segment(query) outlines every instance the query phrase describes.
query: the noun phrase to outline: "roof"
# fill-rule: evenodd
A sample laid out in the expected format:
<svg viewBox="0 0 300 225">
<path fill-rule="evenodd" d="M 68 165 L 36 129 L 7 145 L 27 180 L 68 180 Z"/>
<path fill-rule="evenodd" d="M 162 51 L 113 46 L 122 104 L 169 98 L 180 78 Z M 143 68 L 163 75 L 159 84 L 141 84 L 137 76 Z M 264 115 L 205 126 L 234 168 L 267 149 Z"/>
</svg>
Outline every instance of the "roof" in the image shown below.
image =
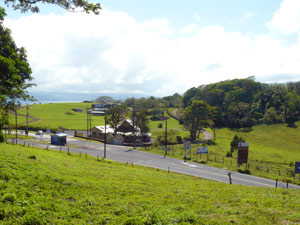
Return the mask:
<svg viewBox="0 0 300 225">
<path fill-rule="evenodd" d="M 239 142 L 238 146 L 241 147 L 249 147 L 249 144 L 246 142 Z"/>
<path fill-rule="evenodd" d="M 116 133 L 122 135 L 126 136 L 130 136 L 134 134 L 131 132 L 118 132 Z M 95 128 L 102 132 L 103 133 L 105 133 L 105 126 L 97 126 L 93 127 Z M 106 133 L 114 133 L 114 129 L 112 127 L 106 126 Z M 138 136 L 144 135 L 151 136 L 151 133 L 146 133 L 138 132 L 139 131 L 135 132 L 135 135 Z"/>
<path fill-rule="evenodd" d="M 50 135 L 53 136 L 64 137 L 68 136 L 68 135 L 64 133 L 60 133 L 58 134 Z"/>
<path fill-rule="evenodd" d="M 114 129 L 112 127 L 108 126 L 106 126 L 106 133 L 114 133 Z M 105 133 L 105 126 L 95 126 L 95 128 L 99 130 L 103 133 Z"/>
</svg>

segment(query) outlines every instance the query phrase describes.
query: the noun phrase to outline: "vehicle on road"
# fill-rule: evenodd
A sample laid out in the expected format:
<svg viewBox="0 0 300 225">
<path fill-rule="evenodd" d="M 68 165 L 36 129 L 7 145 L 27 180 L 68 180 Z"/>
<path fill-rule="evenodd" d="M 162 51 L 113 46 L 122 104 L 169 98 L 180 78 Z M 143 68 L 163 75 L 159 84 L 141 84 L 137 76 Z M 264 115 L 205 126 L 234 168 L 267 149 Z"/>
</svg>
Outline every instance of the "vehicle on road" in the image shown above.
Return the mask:
<svg viewBox="0 0 300 225">
<path fill-rule="evenodd" d="M 41 130 L 39 130 L 34 134 L 39 135 L 43 135 L 43 131 Z"/>
</svg>

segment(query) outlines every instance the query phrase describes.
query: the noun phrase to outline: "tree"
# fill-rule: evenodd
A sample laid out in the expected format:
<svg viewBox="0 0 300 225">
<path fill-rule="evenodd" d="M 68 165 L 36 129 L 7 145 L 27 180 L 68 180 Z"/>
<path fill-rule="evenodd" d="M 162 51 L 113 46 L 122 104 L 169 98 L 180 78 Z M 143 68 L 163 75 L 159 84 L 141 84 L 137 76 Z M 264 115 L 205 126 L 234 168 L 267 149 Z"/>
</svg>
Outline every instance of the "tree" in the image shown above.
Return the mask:
<svg viewBox="0 0 300 225">
<path fill-rule="evenodd" d="M 136 124 L 141 130 L 141 132 L 145 133 L 149 132 L 150 129 L 148 125 L 149 124 L 149 120 L 147 116 L 147 110 L 145 109 L 139 109 L 139 110 L 135 112 Z"/>
<path fill-rule="evenodd" d="M 190 131 L 190 136 L 191 140 L 195 140 L 197 136 L 197 131 L 200 135 L 201 130 L 205 127 L 213 124 L 213 120 L 215 113 L 215 108 L 202 101 L 198 100 L 194 100 L 191 105 L 186 108 L 185 109 L 183 113 L 183 119 L 185 127 Z"/>
<path fill-rule="evenodd" d="M 21 12 L 26 12 L 30 11 L 34 13 L 40 12 L 39 11 L 39 7 L 36 5 L 39 3 L 48 4 L 52 4 L 57 5 L 69 11 L 75 11 L 76 8 L 82 8 L 83 11 L 87 13 L 93 12 L 95 15 L 99 14 L 101 9 L 102 9 L 100 3 L 90 3 L 86 0 L 4 0 L 5 5 L 9 7 L 11 7 L 15 10 L 21 10 Z"/>
<path fill-rule="evenodd" d="M 116 135 L 118 127 L 125 117 L 128 111 L 126 106 L 125 105 L 121 105 L 121 106 L 114 107 L 110 109 L 106 112 L 107 114 L 107 119 L 106 119 L 109 125 L 113 128 L 114 132 L 114 135 Z"/>
<path fill-rule="evenodd" d="M 0 72 L 0 107 L 4 112 L 8 109 L 14 109 L 20 102 L 20 100 L 26 100 L 31 99 L 27 91 L 28 88 L 35 85 L 29 82 L 33 79 L 31 75 L 32 72 L 28 62 L 26 52 L 24 48 L 18 48 L 13 40 L 11 36 L 11 31 L 3 26 L 3 22 L 6 14 L 4 9 L 0 7 Z"/>
<path fill-rule="evenodd" d="M 235 150 L 237 150 L 239 142 L 245 142 L 245 139 L 241 137 L 238 137 L 236 134 L 233 138 L 233 139 L 230 144 L 231 150 L 230 148 L 232 154 L 234 151 Z"/>
<path fill-rule="evenodd" d="M 103 103 L 110 102 L 114 100 L 112 97 L 108 96 L 101 96 L 97 98 L 93 101 L 99 103 Z"/>
</svg>

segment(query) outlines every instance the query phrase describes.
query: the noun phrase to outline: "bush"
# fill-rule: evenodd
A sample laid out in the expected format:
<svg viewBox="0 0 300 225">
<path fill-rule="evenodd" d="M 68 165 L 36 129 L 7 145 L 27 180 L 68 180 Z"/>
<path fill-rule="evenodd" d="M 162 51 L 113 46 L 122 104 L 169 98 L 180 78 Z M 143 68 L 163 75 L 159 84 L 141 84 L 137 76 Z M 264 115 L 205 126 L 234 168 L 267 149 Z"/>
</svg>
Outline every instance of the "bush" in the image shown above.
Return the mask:
<svg viewBox="0 0 300 225">
<path fill-rule="evenodd" d="M 163 124 L 161 123 L 159 123 L 158 126 L 158 128 L 163 128 Z"/>
<path fill-rule="evenodd" d="M 5 139 L 3 134 L 1 130 L 0 135 L 0 143 L 4 142 Z"/>
<path fill-rule="evenodd" d="M 226 157 L 232 157 L 232 153 L 233 152 L 229 151 L 226 153 Z"/>
<path fill-rule="evenodd" d="M 180 136 L 176 136 L 176 139 L 178 144 L 182 144 L 183 142 L 182 141 L 182 137 Z"/>
<path fill-rule="evenodd" d="M 36 160 L 36 156 L 34 155 L 32 155 L 27 158 Z"/>
</svg>

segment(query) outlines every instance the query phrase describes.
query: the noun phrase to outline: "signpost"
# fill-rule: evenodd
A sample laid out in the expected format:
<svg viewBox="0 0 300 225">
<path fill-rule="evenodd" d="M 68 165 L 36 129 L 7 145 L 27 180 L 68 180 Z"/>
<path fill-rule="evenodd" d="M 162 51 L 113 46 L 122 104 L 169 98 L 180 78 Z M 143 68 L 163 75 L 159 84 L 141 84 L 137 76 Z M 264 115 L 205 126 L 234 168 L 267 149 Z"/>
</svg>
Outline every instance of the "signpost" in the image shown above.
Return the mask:
<svg viewBox="0 0 300 225">
<path fill-rule="evenodd" d="M 245 142 L 240 142 L 238 143 L 237 154 L 237 164 L 239 165 L 243 163 L 248 163 L 248 158 L 249 144 Z"/>
<path fill-rule="evenodd" d="M 198 147 L 197 150 L 197 154 L 207 154 L 208 152 L 208 148 L 206 147 Z"/>
<path fill-rule="evenodd" d="M 202 153 L 203 154 L 207 154 L 208 157 L 208 147 L 198 147 L 197 150 L 196 161 L 198 161 L 198 154 L 200 154 L 200 160 L 201 158 Z"/>
<path fill-rule="evenodd" d="M 184 149 L 187 150 L 191 150 L 191 142 L 190 141 L 186 141 L 182 144 L 184 144 Z"/>
</svg>

